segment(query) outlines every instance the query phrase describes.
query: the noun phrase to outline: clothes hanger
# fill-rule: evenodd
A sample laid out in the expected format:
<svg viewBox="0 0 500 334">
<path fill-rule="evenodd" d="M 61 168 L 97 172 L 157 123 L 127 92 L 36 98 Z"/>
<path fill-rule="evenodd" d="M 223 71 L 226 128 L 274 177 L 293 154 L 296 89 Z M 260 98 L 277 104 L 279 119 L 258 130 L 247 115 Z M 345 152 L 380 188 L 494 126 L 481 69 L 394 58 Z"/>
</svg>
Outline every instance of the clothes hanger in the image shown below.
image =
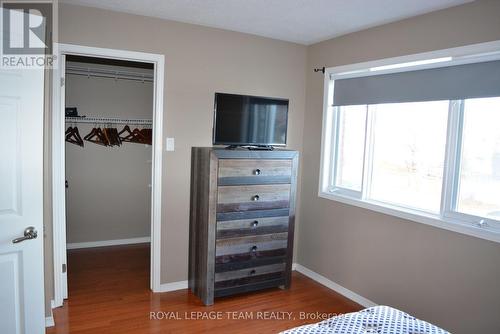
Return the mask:
<svg viewBox="0 0 500 334">
<path fill-rule="evenodd" d="M 78 145 L 77 140 L 76 138 L 73 138 L 73 132 L 74 134 L 73 127 L 71 126 L 66 130 L 65 135 L 65 139 L 66 141 L 71 143 L 76 144 Z"/>
<path fill-rule="evenodd" d="M 84 142 L 79 133 L 79 130 L 77 126 L 75 125 L 73 130 L 74 132 L 74 136 L 76 137 L 79 144 L 79 146 L 84 147 Z"/>
<path fill-rule="evenodd" d="M 104 146 L 108 146 L 108 144 L 104 135 L 101 128 L 97 128 L 97 124 L 95 124 L 93 129 L 92 129 L 90 133 L 85 136 L 84 139 L 85 140 L 92 142 L 96 144 Z"/>
<path fill-rule="evenodd" d="M 103 129 L 103 133 L 105 137 L 108 144 L 108 146 L 115 146 L 115 144 L 113 138 L 112 138 L 109 126 L 108 126 L 104 128 Z"/>
<path fill-rule="evenodd" d="M 69 126 L 66 131 L 65 134 L 67 137 L 71 132 L 73 128 L 71 127 L 73 126 Z"/>
<path fill-rule="evenodd" d="M 76 122 L 73 127 L 73 135 L 76 139 L 78 143 L 78 145 L 82 147 L 84 146 L 84 142 L 80 135 L 79 130 L 76 124 Z"/>
<path fill-rule="evenodd" d="M 131 142 L 135 143 L 146 144 L 147 144 L 147 138 L 140 132 L 142 131 L 137 128 L 136 128 L 132 131 L 132 135 Z"/>
<path fill-rule="evenodd" d="M 116 137 L 116 128 L 114 128 L 110 123 L 107 129 L 108 135 L 112 144 L 112 146 L 120 146 L 121 144 L 120 140 Z"/>
<path fill-rule="evenodd" d="M 118 137 L 119 136 L 121 142 L 125 141 L 129 141 L 124 139 L 128 137 L 132 134 L 132 132 L 128 124 L 118 133 Z M 125 133 L 125 134 L 123 137 L 122 135 Z"/>
<path fill-rule="evenodd" d="M 106 137 L 104 133 L 101 128 L 102 127 L 98 127 L 96 131 L 97 135 L 99 136 L 100 140 L 104 145 L 105 146 L 109 146 L 109 142 Z"/>
<path fill-rule="evenodd" d="M 113 146 L 113 144 L 111 140 L 110 135 L 108 133 L 108 129 L 106 126 L 102 131 L 102 132 L 104 136 L 105 141 L 107 145 L 105 146 Z"/>
<path fill-rule="evenodd" d="M 122 130 L 121 134 L 125 131 L 129 132 L 129 133 L 126 137 L 122 136 L 120 137 L 122 141 L 126 142 L 137 143 L 146 143 L 146 139 L 144 135 L 142 135 L 142 134 L 138 128 L 136 128 L 132 131 L 131 131 L 129 126 L 128 125 Z"/>
<path fill-rule="evenodd" d="M 68 142 L 75 144 L 82 147 L 84 146 L 84 143 L 79 133 L 79 131 L 77 127 L 76 126 L 71 126 L 67 129 L 66 134 L 65 140 Z"/>
<path fill-rule="evenodd" d="M 95 135 L 96 127 L 96 125 L 94 125 L 93 130 L 92 128 L 91 132 L 84 136 L 84 140 L 86 140 L 92 136 Z"/>
<path fill-rule="evenodd" d="M 110 146 L 121 146 L 121 139 L 119 138 L 117 129 L 113 127 L 111 127 L 111 124 L 110 124 L 103 131 L 107 138 Z"/>
<path fill-rule="evenodd" d="M 141 134 L 145 137 L 146 141 L 146 144 L 151 145 L 152 145 L 152 130 L 153 129 L 149 128 L 149 124 L 147 127 L 140 130 Z"/>
<path fill-rule="evenodd" d="M 112 134 L 117 145 L 119 146 L 123 145 L 122 144 L 119 134 L 118 136 L 118 131 L 116 127 L 114 127 L 110 130 L 112 130 Z"/>
</svg>

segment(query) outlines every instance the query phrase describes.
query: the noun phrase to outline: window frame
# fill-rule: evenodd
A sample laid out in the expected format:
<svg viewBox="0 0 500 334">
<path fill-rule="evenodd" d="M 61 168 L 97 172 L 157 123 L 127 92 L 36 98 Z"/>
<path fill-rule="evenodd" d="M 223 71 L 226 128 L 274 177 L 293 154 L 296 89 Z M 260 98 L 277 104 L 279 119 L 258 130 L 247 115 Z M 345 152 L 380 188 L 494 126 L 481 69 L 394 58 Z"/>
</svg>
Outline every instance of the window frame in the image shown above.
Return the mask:
<svg viewBox="0 0 500 334">
<path fill-rule="evenodd" d="M 454 100 L 449 103 L 448 117 L 441 197 L 440 212 L 436 214 L 406 206 L 377 201 L 369 198 L 368 193 L 371 181 L 371 166 L 373 150 L 372 128 L 373 112 L 368 107 L 365 131 L 365 146 L 363 160 L 363 172 L 361 186 L 361 191 L 336 186 L 339 134 L 339 107 L 333 106 L 335 80 L 341 79 L 418 70 L 496 60 L 500 60 L 500 41 L 495 41 L 462 47 L 418 54 L 335 67 L 326 68 L 324 78 L 323 115 L 320 172 L 318 196 L 324 198 L 421 223 L 500 243 L 500 220 L 476 216 L 456 211 L 462 148 L 464 117 L 463 100 Z"/>
<path fill-rule="evenodd" d="M 363 197 L 363 183 L 364 177 L 362 177 L 361 184 L 361 191 L 359 191 L 345 187 L 337 185 L 338 169 L 338 160 L 339 148 L 340 122 L 341 118 L 340 111 L 338 107 L 333 107 L 332 116 L 332 121 L 336 127 L 332 131 L 332 142 L 331 140 L 332 151 L 336 153 L 331 155 L 331 159 L 332 171 L 329 176 L 329 183 L 328 187 L 331 188 L 331 191 L 348 196 L 351 196 L 360 199 Z M 364 174 L 365 167 L 364 165 L 365 157 L 363 157 L 363 167 L 362 169 Z M 365 144 L 364 150 L 366 153 L 366 139 Z M 367 120 L 368 118 L 368 109 L 367 111 Z M 365 129 L 365 137 L 366 135 L 366 127 Z"/>
</svg>

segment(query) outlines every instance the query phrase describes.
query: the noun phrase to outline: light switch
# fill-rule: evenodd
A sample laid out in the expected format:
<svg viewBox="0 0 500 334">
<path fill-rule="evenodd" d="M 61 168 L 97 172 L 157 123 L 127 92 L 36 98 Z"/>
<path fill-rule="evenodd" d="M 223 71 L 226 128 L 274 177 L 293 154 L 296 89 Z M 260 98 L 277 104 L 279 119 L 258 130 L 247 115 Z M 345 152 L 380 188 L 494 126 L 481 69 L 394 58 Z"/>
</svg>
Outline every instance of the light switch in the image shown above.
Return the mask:
<svg viewBox="0 0 500 334">
<path fill-rule="evenodd" d="M 175 149 L 175 142 L 174 138 L 166 138 L 166 151 L 174 151 Z"/>
</svg>

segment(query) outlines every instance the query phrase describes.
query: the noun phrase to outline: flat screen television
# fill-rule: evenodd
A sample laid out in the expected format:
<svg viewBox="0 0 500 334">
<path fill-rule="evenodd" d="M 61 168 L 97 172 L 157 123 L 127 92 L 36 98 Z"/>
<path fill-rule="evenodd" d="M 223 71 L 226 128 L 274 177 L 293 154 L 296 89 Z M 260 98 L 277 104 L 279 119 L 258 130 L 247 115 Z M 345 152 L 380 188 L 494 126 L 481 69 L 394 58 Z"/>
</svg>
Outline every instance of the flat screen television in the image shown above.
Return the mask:
<svg viewBox="0 0 500 334">
<path fill-rule="evenodd" d="M 213 135 L 213 145 L 219 145 L 242 146 L 264 146 L 269 147 L 286 145 L 287 129 L 288 109 L 289 101 L 286 99 L 219 93 L 215 93 L 215 105 Z"/>
</svg>

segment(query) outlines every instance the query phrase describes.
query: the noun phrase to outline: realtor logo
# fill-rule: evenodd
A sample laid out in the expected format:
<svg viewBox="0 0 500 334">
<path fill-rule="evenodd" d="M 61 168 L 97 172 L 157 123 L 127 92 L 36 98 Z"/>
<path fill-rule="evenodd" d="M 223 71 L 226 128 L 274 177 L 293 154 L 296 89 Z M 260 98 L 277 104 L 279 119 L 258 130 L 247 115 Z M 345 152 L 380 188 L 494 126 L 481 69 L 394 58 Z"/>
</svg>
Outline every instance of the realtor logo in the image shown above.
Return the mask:
<svg viewBox="0 0 500 334">
<path fill-rule="evenodd" d="M 52 55 L 52 38 L 54 31 L 54 17 L 53 5 L 52 1 L 1 1 L 2 52 L 2 59 L 1 63 L 2 67 L 28 67 L 51 66 L 53 58 Z"/>
</svg>

